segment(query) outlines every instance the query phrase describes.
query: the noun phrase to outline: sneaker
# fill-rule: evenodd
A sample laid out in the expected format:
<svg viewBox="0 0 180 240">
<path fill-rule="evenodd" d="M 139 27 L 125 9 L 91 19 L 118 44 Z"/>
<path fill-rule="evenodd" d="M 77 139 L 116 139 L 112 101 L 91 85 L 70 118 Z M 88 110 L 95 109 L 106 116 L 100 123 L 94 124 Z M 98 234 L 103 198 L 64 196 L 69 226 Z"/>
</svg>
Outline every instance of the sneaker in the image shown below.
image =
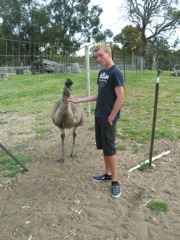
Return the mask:
<svg viewBox="0 0 180 240">
<path fill-rule="evenodd" d="M 108 182 L 112 180 L 112 176 L 111 175 L 103 174 L 105 175 L 97 176 L 93 176 L 91 179 L 95 182 Z"/>
<path fill-rule="evenodd" d="M 119 183 L 115 184 L 112 184 L 111 195 L 113 198 L 119 198 L 121 194 L 120 185 Z"/>
</svg>

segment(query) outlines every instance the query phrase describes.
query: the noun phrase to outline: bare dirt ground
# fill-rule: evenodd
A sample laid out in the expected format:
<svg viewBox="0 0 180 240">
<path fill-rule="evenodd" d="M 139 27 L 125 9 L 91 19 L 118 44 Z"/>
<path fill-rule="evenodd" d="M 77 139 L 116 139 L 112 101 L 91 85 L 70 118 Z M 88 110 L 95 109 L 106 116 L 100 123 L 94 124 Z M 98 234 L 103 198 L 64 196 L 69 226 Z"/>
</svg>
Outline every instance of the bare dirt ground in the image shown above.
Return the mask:
<svg viewBox="0 0 180 240">
<path fill-rule="evenodd" d="M 23 174 L 19 174 L 16 180 L 9 183 L 7 179 L 0 178 L 0 240 L 61 240 L 65 239 L 70 240 L 74 239 L 101 240 L 176 240 L 180 239 L 180 215 L 179 192 L 180 194 L 179 181 L 180 177 L 179 170 L 180 142 L 176 141 L 165 140 L 155 141 L 154 148 L 158 154 L 170 150 L 169 154 L 154 162 L 156 166 L 152 172 L 142 172 L 138 170 L 128 173 L 129 169 L 146 160 L 149 153 L 149 145 L 139 145 L 139 151 L 134 155 L 132 150 L 134 142 L 117 140 L 117 144 L 126 146 L 126 150 L 117 152 L 119 163 L 118 169 L 119 177 L 122 189 L 122 196 L 118 199 L 112 199 L 110 195 L 110 183 L 95 183 L 91 181 L 91 176 L 104 173 L 104 166 L 101 152 L 96 150 L 94 138 L 94 132 L 87 129 L 93 125 L 93 116 L 86 119 L 84 125 L 78 129 L 78 133 L 76 145 L 76 154 L 79 156 L 73 161 L 69 156 L 71 152 L 72 144 L 72 129 L 66 132 L 65 162 L 61 165 L 55 161 L 60 157 L 61 148 L 60 131 L 51 123 L 53 131 L 45 140 L 35 140 L 24 150 L 23 154 L 29 156 L 33 161 L 26 165 L 30 172 Z M 8 117 L 8 123 L 1 126 L 1 141 L 6 147 L 11 149 L 18 142 L 24 141 L 28 138 L 34 138 L 33 134 L 9 135 L 7 131 L 19 131 L 20 128 L 28 131 L 35 118 L 21 118 L 21 124 L 17 125 L 13 123 L 18 116 L 12 115 Z M 147 202 L 152 200 L 164 202 L 168 204 L 168 212 L 156 214 L 146 207 Z M 1 117 L 7 118 L 7 114 L 5 114 Z"/>
</svg>

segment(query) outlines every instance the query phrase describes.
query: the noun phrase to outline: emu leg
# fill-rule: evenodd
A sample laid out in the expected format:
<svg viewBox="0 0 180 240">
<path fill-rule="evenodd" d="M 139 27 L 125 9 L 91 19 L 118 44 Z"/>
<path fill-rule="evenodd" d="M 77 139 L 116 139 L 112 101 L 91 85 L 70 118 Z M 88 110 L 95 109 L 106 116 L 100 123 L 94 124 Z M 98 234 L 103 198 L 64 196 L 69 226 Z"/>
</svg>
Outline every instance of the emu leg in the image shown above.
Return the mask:
<svg viewBox="0 0 180 240">
<path fill-rule="evenodd" d="M 61 157 L 58 161 L 58 162 L 63 163 L 64 161 L 64 145 L 65 133 L 64 129 L 61 129 L 61 134 L 62 146 Z"/>
<path fill-rule="evenodd" d="M 76 129 L 78 128 L 74 127 L 73 132 L 73 146 L 71 156 L 73 160 L 75 159 L 76 155 L 74 154 L 75 144 L 76 134 L 77 136 Z"/>
</svg>

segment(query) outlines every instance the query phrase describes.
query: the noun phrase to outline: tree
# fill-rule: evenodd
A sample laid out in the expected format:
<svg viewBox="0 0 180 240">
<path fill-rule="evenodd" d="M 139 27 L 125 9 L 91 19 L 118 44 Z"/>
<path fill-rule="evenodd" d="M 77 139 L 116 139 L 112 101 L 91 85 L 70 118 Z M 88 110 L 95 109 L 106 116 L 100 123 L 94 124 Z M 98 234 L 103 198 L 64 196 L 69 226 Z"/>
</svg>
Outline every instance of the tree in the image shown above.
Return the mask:
<svg viewBox="0 0 180 240">
<path fill-rule="evenodd" d="M 107 36 L 111 37 L 113 35 L 111 30 L 107 30 L 104 32 L 100 32 L 101 25 L 99 17 L 103 10 L 98 5 L 94 5 L 90 8 L 89 4 L 91 0 L 86 0 L 82 1 L 78 0 L 71 0 L 67 1 L 63 0 L 55 0 L 57 1 L 52 1 L 48 7 L 48 14 L 50 17 L 50 26 L 48 30 L 49 41 L 53 44 L 60 44 L 63 46 L 67 46 L 76 48 L 85 42 L 89 42 L 93 40 L 98 41 L 105 40 Z M 54 33 L 50 35 L 49 33 Z"/>
<path fill-rule="evenodd" d="M 39 1 L 33 0 L 24 0 L 23 4 L 21 4 L 21 12 L 20 10 L 21 18 L 21 24 L 18 28 L 18 36 L 21 41 L 34 42 L 40 43 L 46 40 L 46 37 L 45 32 L 48 26 L 50 20 L 49 17 L 46 12 L 46 6 L 41 5 Z"/>
<path fill-rule="evenodd" d="M 124 53 L 129 53 L 130 55 L 133 51 L 137 56 L 140 52 L 141 42 L 141 30 L 140 32 L 139 27 L 134 27 L 131 25 L 126 25 L 122 30 L 120 34 L 116 35 L 113 39 L 115 43 L 120 43 L 122 44 L 122 48 Z"/>
<path fill-rule="evenodd" d="M 155 44 L 153 41 L 150 41 L 147 46 L 146 61 L 146 68 L 154 70 L 159 68 L 163 70 L 173 71 L 172 70 L 173 68 L 178 69 L 180 69 L 180 50 L 175 51 L 170 48 L 167 39 L 163 38 L 164 37 L 159 37 L 157 42 L 157 39 Z"/>
<path fill-rule="evenodd" d="M 148 57 L 150 59 L 151 67 L 152 70 L 155 70 L 159 68 L 165 70 L 165 69 L 168 70 L 167 67 L 168 66 L 163 66 L 162 61 L 163 63 L 163 59 L 165 59 L 169 54 L 169 47 L 167 39 L 166 39 L 162 37 L 157 38 L 154 42 L 152 38 L 148 43 L 147 46 L 146 61 Z"/>
<path fill-rule="evenodd" d="M 174 6 L 178 6 L 178 0 L 126 0 L 125 6 L 127 13 L 127 18 L 138 27 L 141 32 L 141 56 L 144 57 L 146 51 L 146 47 L 148 43 L 151 39 L 155 39 L 157 36 L 165 34 L 169 31 L 169 32 L 177 28 L 177 27 L 180 23 L 180 11 Z"/>
<path fill-rule="evenodd" d="M 20 14 L 20 7 L 19 0 L 10 1 L 2 0 L 1 0 L 0 9 L 0 16 L 2 20 L 2 30 L 4 37 L 9 38 L 16 34 L 17 30 L 17 26 L 21 25 L 20 24 L 21 15 Z"/>
<path fill-rule="evenodd" d="M 100 30 L 102 26 L 99 18 L 103 10 L 97 5 L 89 5 L 91 1 L 89 0 L 53 0 L 49 1 L 25 0 L 1 0 L 0 11 L 0 17 L 2 20 L 2 29 L 4 38 L 16 40 L 24 42 L 23 45 L 23 51 L 38 53 L 41 48 L 47 49 L 49 47 L 56 49 L 59 53 L 72 51 L 72 48 L 77 49 L 85 42 L 96 41 L 105 41 L 107 37 L 112 37 L 113 33 L 109 28 L 103 32 Z"/>
<path fill-rule="evenodd" d="M 44 30 L 47 27 L 49 20 L 45 11 L 45 6 L 39 3 L 35 0 L 12 0 L 8 1 L 4 0 L 0 0 L 3 2 L 0 6 L 0 16 L 2 19 L 2 27 L 3 39 L 7 39 L 6 44 L 6 54 L 11 55 L 17 56 L 15 62 L 16 64 L 20 64 L 22 55 L 29 55 L 28 64 L 31 60 L 35 55 L 39 54 L 40 42 L 44 42 L 45 39 Z M 39 44 L 36 44 L 37 41 Z M 8 59 L 10 60 L 10 56 Z"/>
<path fill-rule="evenodd" d="M 160 60 L 159 63 L 159 67 L 162 69 L 172 71 L 173 69 L 180 70 L 180 50 L 175 51 L 173 50 L 168 50 Z"/>
</svg>

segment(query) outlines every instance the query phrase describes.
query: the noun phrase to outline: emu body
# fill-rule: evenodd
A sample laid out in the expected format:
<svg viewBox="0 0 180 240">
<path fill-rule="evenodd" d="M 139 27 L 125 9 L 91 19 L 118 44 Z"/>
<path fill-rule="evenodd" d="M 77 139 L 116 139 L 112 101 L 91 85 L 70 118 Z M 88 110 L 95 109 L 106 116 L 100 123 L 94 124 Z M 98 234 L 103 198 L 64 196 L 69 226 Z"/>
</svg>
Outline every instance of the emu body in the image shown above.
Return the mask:
<svg viewBox="0 0 180 240">
<path fill-rule="evenodd" d="M 64 147 L 65 133 L 65 129 L 68 129 L 73 128 L 73 144 L 71 156 L 74 160 L 75 156 L 74 152 L 75 146 L 75 141 L 77 133 L 76 131 L 78 126 L 81 126 L 83 122 L 83 108 L 82 104 L 75 104 L 68 101 L 68 97 L 69 99 L 71 95 L 70 93 L 73 82 L 69 79 L 67 79 L 65 83 L 64 89 L 63 92 L 63 97 L 54 105 L 51 116 L 53 121 L 56 126 L 60 128 L 61 132 L 62 146 L 62 150 L 61 157 L 58 161 L 62 163 L 64 162 Z"/>
</svg>

